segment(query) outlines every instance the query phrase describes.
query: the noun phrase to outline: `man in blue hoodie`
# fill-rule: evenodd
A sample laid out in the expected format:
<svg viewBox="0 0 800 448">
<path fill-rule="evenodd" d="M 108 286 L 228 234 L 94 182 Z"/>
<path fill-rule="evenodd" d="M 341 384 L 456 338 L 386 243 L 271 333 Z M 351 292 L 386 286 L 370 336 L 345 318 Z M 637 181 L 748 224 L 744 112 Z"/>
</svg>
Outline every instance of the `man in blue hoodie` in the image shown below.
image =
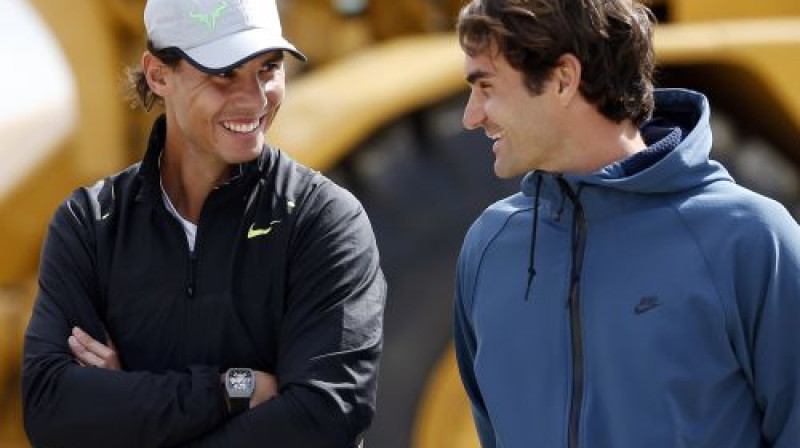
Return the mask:
<svg viewBox="0 0 800 448">
<path fill-rule="evenodd" d="M 711 140 L 708 103 L 701 94 L 684 90 L 653 90 L 652 15 L 644 6 L 628 0 L 473 0 L 462 9 L 458 24 L 459 41 L 466 55 L 465 73 L 472 90 L 463 117 L 466 129 L 481 128 L 494 141 L 495 173 L 504 178 L 525 174 L 520 192 L 489 207 L 468 231 L 459 260 L 455 309 L 455 341 L 459 367 L 484 448 L 578 447 L 649 448 L 739 448 L 800 447 L 800 230 L 783 206 L 737 185 L 721 165 L 709 159 Z"/>
</svg>

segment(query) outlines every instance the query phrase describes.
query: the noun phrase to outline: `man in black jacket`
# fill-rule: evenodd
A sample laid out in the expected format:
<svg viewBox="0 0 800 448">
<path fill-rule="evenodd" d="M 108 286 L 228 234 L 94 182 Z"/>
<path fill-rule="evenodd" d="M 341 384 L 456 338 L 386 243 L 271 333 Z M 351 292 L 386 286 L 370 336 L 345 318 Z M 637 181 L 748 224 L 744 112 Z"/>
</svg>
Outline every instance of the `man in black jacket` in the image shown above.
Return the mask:
<svg viewBox="0 0 800 448">
<path fill-rule="evenodd" d="M 382 340 L 382 318 L 386 289 L 370 224 L 357 199 L 330 181 L 265 144 L 264 135 L 280 106 L 284 93 L 283 53 L 306 58 L 282 36 L 275 0 L 149 0 L 144 13 L 149 45 L 131 81 L 146 109 L 161 102 L 165 113 L 156 120 L 143 161 L 88 188 L 79 189 L 55 212 L 41 257 L 39 294 L 25 338 L 23 378 L 24 425 L 33 446 L 62 447 L 353 447 L 360 442 L 375 410 L 376 379 Z"/>
</svg>

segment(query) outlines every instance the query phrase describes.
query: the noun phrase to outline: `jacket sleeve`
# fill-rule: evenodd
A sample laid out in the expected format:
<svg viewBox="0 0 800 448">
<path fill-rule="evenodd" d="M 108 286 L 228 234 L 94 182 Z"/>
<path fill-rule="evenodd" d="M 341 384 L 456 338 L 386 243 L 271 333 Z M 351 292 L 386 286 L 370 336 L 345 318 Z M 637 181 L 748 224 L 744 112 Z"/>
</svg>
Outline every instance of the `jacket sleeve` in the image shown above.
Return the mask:
<svg viewBox="0 0 800 448">
<path fill-rule="evenodd" d="M 474 245 L 470 244 L 471 240 L 470 235 L 475 232 L 474 226 L 468 234 L 457 265 L 456 284 L 456 295 L 454 305 L 454 343 L 457 362 L 462 382 L 471 404 L 472 412 L 478 434 L 483 448 L 493 448 L 497 446 L 493 427 L 474 373 L 474 364 L 477 348 L 476 337 L 470 317 L 474 279 L 477 274 L 477 263 L 472 255 Z"/>
<path fill-rule="evenodd" d="M 202 366 L 192 367 L 183 372 L 154 373 L 116 371 L 84 367 L 77 364 L 66 342 L 73 326 L 80 326 L 97 340 L 105 341 L 105 330 L 97 306 L 100 296 L 97 278 L 92 208 L 82 189 L 58 209 L 50 225 L 42 252 L 39 277 L 39 291 L 25 336 L 22 378 L 24 425 L 29 439 L 34 446 L 61 447 L 161 447 L 192 439 L 219 425 L 226 417 L 218 370 Z"/>
<path fill-rule="evenodd" d="M 285 312 L 279 333 L 280 338 L 276 371 L 279 387 L 278 395 L 230 420 L 216 431 L 189 445 L 195 447 L 276 447 L 351 448 L 358 445 L 375 412 L 378 363 L 382 345 L 382 323 L 386 292 L 386 284 L 379 266 L 378 250 L 370 224 L 362 207 L 352 195 L 331 183 L 323 183 L 302 205 L 298 204 L 299 213 L 289 255 L 288 294 L 285 300 Z"/>
<path fill-rule="evenodd" d="M 743 356 L 745 372 L 752 381 L 755 397 L 763 416 L 762 433 L 769 446 L 775 448 L 787 448 L 800 446 L 800 344 L 800 246 L 800 228 L 784 209 L 776 205 L 758 224 L 746 229 L 733 258 L 736 262 L 734 282 L 740 326 L 744 328 Z"/>
</svg>

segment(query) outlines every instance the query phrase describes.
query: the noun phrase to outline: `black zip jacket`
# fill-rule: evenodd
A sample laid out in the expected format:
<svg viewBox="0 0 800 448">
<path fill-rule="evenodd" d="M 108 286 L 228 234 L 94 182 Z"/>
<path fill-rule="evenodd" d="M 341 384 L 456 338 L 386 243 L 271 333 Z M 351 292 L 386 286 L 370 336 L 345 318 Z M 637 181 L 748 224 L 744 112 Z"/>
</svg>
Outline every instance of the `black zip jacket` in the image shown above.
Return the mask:
<svg viewBox="0 0 800 448">
<path fill-rule="evenodd" d="M 22 381 L 25 430 L 35 447 L 315 447 L 351 448 L 357 444 L 375 412 L 377 370 L 382 343 L 382 319 L 387 287 L 379 266 L 378 252 L 369 221 L 359 202 L 349 192 L 276 150 L 267 147 L 256 161 L 235 167 L 231 180 L 210 193 L 201 212 L 194 253 L 190 253 L 183 228 L 164 206 L 159 182 L 158 159 L 163 147 L 166 125 L 163 117 L 156 121 L 144 161 L 116 175 L 77 191 L 55 212 L 41 256 L 39 292 L 25 338 Z M 276 397 L 237 416 L 228 416 L 219 374 L 229 367 L 248 367 L 276 374 L 280 391 Z M 75 325 L 104 342 L 107 331 L 118 351 L 123 371 L 79 367 L 69 349 L 66 340 Z"/>
</svg>

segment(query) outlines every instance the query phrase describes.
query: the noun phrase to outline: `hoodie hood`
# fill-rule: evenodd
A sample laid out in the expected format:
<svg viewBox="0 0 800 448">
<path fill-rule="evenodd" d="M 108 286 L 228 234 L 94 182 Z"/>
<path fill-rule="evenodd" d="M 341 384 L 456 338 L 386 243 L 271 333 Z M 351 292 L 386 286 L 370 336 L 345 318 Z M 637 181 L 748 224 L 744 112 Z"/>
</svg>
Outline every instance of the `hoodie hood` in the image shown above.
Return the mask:
<svg viewBox="0 0 800 448">
<path fill-rule="evenodd" d="M 625 164 L 629 159 L 616 162 L 588 175 L 574 175 L 564 174 L 563 177 L 572 187 L 592 185 L 615 189 L 627 192 L 646 193 L 672 193 L 686 190 L 721 180 L 732 180 L 725 168 L 717 162 L 709 159 L 712 143 L 711 129 L 709 120 L 710 110 L 707 98 L 699 93 L 682 89 L 656 89 L 655 94 L 655 116 L 641 127 L 641 131 L 648 145 L 648 150 L 660 144 L 664 138 L 675 137 L 675 133 L 658 132 L 658 129 L 671 128 L 680 128 L 680 142 L 653 164 L 631 175 L 626 175 Z M 523 193 L 527 196 L 535 196 L 536 178 L 542 172 L 534 171 L 524 177 L 521 185 Z"/>
<path fill-rule="evenodd" d="M 661 195 L 678 193 L 719 181 L 732 181 L 731 177 L 721 164 L 709 159 L 712 143 L 709 117 L 710 113 L 708 101 L 702 94 L 682 89 L 657 89 L 655 93 L 655 115 L 639 129 L 648 147 L 644 150 L 587 175 L 565 175 L 534 171 L 526 175 L 520 183 L 523 195 L 533 199 L 533 217 L 530 239 L 525 300 L 529 300 L 536 275 L 536 248 L 540 210 L 554 222 L 560 222 L 565 209 L 570 211 L 572 226 L 582 226 L 584 220 L 592 220 L 615 216 L 624 211 L 641 206 L 642 195 Z"/>
</svg>

